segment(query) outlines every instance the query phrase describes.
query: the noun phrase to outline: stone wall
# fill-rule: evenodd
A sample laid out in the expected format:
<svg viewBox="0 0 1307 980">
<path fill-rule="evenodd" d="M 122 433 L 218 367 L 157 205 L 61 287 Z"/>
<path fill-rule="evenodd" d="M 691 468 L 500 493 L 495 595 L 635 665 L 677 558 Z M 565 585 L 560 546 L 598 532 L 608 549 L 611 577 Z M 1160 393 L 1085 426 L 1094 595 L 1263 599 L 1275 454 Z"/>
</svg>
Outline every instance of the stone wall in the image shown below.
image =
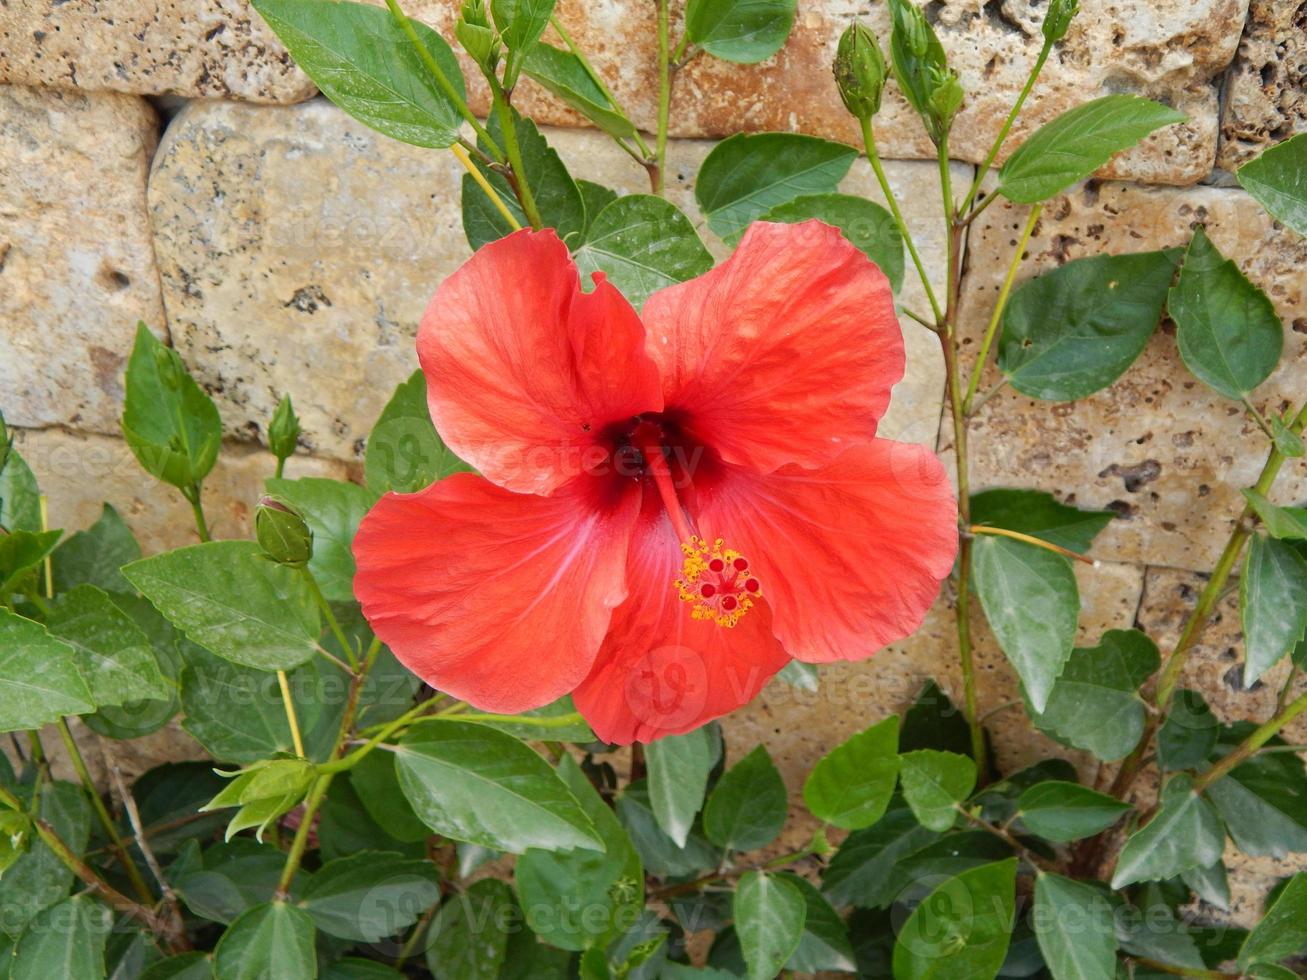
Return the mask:
<svg viewBox="0 0 1307 980">
<path fill-rule="evenodd" d="M 229 441 L 205 495 L 218 536 L 243 534 L 271 459 L 258 448 L 275 401 L 289 391 L 304 422 L 302 446 L 289 475 L 357 476 L 361 441 L 392 387 L 413 369 L 416 319 L 436 284 L 468 256 L 458 209 L 459 168 L 451 156 L 381 139 L 321 99 L 243 0 L 0 0 L 0 405 L 49 497 L 53 526 L 85 527 L 109 499 L 152 551 L 193 541 L 184 503 L 141 472 L 117 434 L 123 367 L 137 319 L 171 340 L 223 411 Z M 1257 395 L 1266 410 L 1303 395 L 1307 344 L 1307 245 L 1269 220 L 1228 175 L 1265 146 L 1307 128 L 1303 70 L 1307 3 L 1275 0 L 1083 0 L 1083 9 L 1018 126 L 1022 132 L 1078 102 L 1107 92 L 1136 91 L 1183 109 L 1189 120 L 1151 139 L 1045 209 L 1020 274 L 1025 277 L 1098 250 L 1131 251 L 1180 244 L 1198 220 L 1269 294 L 1287 325 L 1285 363 Z M 1076 405 L 1052 405 L 1001 392 L 987 403 L 975 427 L 975 486 L 1038 486 L 1080 505 L 1111 508 L 1119 515 L 1094 548 L 1103 565 L 1078 569 L 1084 598 L 1083 638 L 1136 623 L 1172 635 L 1228 532 L 1239 494 L 1260 466 L 1261 441 L 1242 413 L 1191 380 L 1165 328 L 1120 384 Z M 885 6 L 852 0 L 801 0 L 795 35 L 776 57 L 750 69 L 700 58 L 679 77 L 673 114 L 670 196 L 693 215 L 693 174 L 715 138 L 744 129 L 793 129 L 846 140 L 854 137 L 827 70 L 838 33 L 856 15 L 883 32 Z M 919 634 L 863 664 L 830 667 L 817 694 L 777 684 L 727 724 L 731 738 L 768 743 L 796 794 L 806 770 L 827 747 L 905 703 L 928 675 L 958 687 L 946 595 Z M 927 6 L 970 94 L 953 137 L 957 186 L 971 176 L 1038 49 L 1041 3 L 1030 0 L 932 0 Z M 561 0 L 558 14 L 642 126 L 653 121 L 653 34 L 647 0 Z M 943 278 L 937 172 L 918 126 L 893 94 L 878 125 L 890 174 L 933 276 Z M 629 192 L 645 189 L 645 174 L 602 136 L 524 82 L 522 104 L 552 126 L 547 136 L 577 174 Z M 1238 611 L 1228 606 L 1195 657 L 1186 682 L 1203 690 L 1223 718 L 1266 716 L 1279 673 L 1245 691 L 1238 683 Z M 882 432 L 951 452 L 938 415 L 942 371 L 934 338 L 905 320 L 910 366 Z M 966 336 L 978 339 L 1024 216 L 999 204 L 970 229 L 962 315 Z M 1014 709 L 1015 678 L 979 623 L 981 692 L 1005 767 L 1064 751 L 1031 731 Z M 1245 864 L 1238 877 L 1244 915 L 1276 870 Z M 453 0 L 413 0 L 410 12 L 448 30 Z M 127 759 L 131 767 L 186 749 L 179 734 Z M 1282 500 L 1307 497 L 1307 469 L 1286 467 Z M 878 198 L 865 163 L 857 164 L 844 189 Z M 904 303 L 921 307 L 920 286 L 906 286 Z"/>
</svg>

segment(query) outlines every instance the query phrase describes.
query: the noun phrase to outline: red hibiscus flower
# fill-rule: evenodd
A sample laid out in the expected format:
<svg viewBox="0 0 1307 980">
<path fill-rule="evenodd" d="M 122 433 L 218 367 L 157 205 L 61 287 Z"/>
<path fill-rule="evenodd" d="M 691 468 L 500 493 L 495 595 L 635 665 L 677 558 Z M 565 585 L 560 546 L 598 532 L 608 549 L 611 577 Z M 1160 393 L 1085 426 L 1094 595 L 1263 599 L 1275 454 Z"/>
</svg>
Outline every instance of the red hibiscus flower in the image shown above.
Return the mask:
<svg viewBox="0 0 1307 980">
<path fill-rule="evenodd" d="M 601 274 L 586 293 L 567 249 L 552 231 L 521 231 L 483 248 L 439 288 L 422 319 L 417 344 L 434 424 L 447 444 L 481 474 L 455 474 L 414 495 L 387 494 L 365 518 L 355 540 L 356 592 L 376 633 L 406 666 L 435 687 L 485 710 L 510 714 L 538 707 L 569 693 L 600 739 L 624 744 L 685 732 L 747 703 L 792 657 L 812 663 L 860 659 L 917 629 L 954 560 L 957 540 L 954 494 L 938 459 L 924 448 L 874 437 L 905 359 L 889 286 L 883 274 L 837 230 L 813 221 L 795 225 L 755 223 L 730 259 L 702 277 L 653 293 L 640 316 Z"/>
</svg>

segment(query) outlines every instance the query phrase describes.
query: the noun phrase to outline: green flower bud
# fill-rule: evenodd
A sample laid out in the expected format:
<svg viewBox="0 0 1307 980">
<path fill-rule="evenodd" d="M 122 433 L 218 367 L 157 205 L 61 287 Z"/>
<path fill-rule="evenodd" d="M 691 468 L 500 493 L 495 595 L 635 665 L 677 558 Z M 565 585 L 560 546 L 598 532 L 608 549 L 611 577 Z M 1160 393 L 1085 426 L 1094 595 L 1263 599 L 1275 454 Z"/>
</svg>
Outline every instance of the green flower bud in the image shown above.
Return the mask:
<svg viewBox="0 0 1307 980">
<path fill-rule="evenodd" d="M 283 461 L 291 456 L 295 451 L 300 430 L 299 421 L 294 411 L 289 395 L 284 395 L 275 411 L 267 430 L 269 448 L 278 459 Z"/>
<path fill-rule="evenodd" d="M 263 833 L 272 822 L 289 811 L 301 801 L 313 783 L 315 772 L 314 764 L 302 759 L 275 759 L 262 761 L 239 771 L 219 774 L 232 779 L 231 783 L 201 808 L 201 812 L 228 807 L 240 807 L 228 825 L 226 836 L 228 840 L 239 831 L 252 827 L 257 828 L 256 837 L 261 840 Z"/>
<path fill-rule="evenodd" d="M 181 389 L 183 369 L 175 352 L 160 344 L 154 348 L 153 354 L 157 372 L 162 383 L 170 390 L 177 391 Z"/>
<path fill-rule="evenodd" d="M 850 113 L 860 120 L 868 120 L 879 111 L 887 70 L 885 60 L 875 35 L 856 20 L 843 34 L 839 40 L 833 71 L 842 101 Z"/>
<path fill-rule="evenodd" d="M 950 127 L 955 116 L 963 101 L 964 93 L 956 74 L 947 68 L 941 70 L 932 66 L 929 72 L 931 86 L 928 101 L 928 108 L 930 116 L 942 132 L 946 132 Z"/>
<path fill-rule="evenodd" d="M 1050 44 L 1060 41 L 1065 37 L 1071 22 L 1078 10 L 1079 0 L 1050 0 L 1042 26 L 1042 32 L 1046 40 Z"/>
<path fill-rule="evenodd" d="M 459 18 L 455 25 L 455 34 L 460 44 L 477 65 L 488 75 L 494 74 L 501 52 L 498 34 L 491 24 L 482 0 L 466 0 L 461 9 Z"/>
<path fill-rule="evenodd" d="M 268 495 L 260 500 L 255 517 L 256 537 L 266 557 L 275 562 L 293 567 L 304 567 L 313 555 L 312 534 L 301 514 L 283 499 Z"/>
</svg>

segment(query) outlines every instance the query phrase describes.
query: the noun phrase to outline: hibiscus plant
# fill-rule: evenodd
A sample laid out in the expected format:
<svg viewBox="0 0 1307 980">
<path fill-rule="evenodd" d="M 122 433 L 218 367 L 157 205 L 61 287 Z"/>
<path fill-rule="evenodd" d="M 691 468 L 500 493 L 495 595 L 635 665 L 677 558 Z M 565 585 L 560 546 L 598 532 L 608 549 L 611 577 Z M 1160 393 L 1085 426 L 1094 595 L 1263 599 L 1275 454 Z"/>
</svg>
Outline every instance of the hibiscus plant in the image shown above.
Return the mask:
<svg viewBox="0 0 1307 980">
<path fill-rule="evenodd" d="M 663 195 L 671 95 L 677 72 L 696 57 L 755 63 L 776 53 L 794 21 L 795 0 L 656 0 L 659 83 L 656 133 L 642 133 L 543 0 L 465 0 L 452 31 L 463 53 L 397 7 L 322 0 L 253 0 L 256 9 L 327 98 L 386 136 L 458 156 L 469 260 L 436 290 L 418 329 L 413 376 L 397 388 L 367 438 L 360 483 L 295 475 L 299 422 L 286 396 L 264 430 L 270 473 L 245 538 L 211 541 L 202 492 L 223 441 L 219 410 L 176 353 L 141 324 L 126 372 L 123 435 L 143 468 L 189 501 L 200 544 L 146 557 L 114 508 L 70 537 L 50 528 L 33 472 L 0 430 L 0 729 L 14 734 L 0 770 L 0 977 L 143 978 L 756 978 L 815 973 L 886 977 L 1288 977 L 1307 944 L 1307 874 L 1288 875 L 1235 927 L 1226 859 L 1307 853 L 1307 769 L 1278 732 L 1307 707 L 1296 673 L 1307 664 L 1307 510 L 1272 503 L 1276 475 L 1302 458 L 1306 409 L 1255 395 L 1280 360 L 1283 328 L 1270 301 L 1196 224 L 1186 248 L 1080 258 L 1015 285 L 1043 206 L 1181 114 L 1146 98 L 1112 94 L 1064 112 L 1011 148 L 1008 131 L 1076 13 L 1074 0 L 1049 0 L 1031 76 L 967 187 L 951 187 L 949 131 L 967 96 L 926 16 L 908 0 L 890 0 L 887 37 L 856 23 L 840 37 L 833 74 L 863 149 L 796 133 L 736 134 L 707 153 L 693 193 L 723 259 L 716 266 L 696 224 Z M 1186 369 L 1265 433 L 1264 464 L 1231 531 L 1175 642 L 1115 629 L 1077 647 L 1080 575 L 1094 576 L 1093 539 L 1114 518 L 1027 488 L 971 488 L 972 419 L 1000 388 L 1052 403 L 1086 398 L 1125 374 L 1167 316 Z M 724 738 L 720 720 L 771 684 L 821 685 L 820 664 L 863 659 L 916 633 L 934 604 L 955 624 L 959 669 L 824 754 L 791 793 L 765 746 Z M 944 282 L 932 280 L 878 155 L 875 122 L 891 82 L 938 151 Z M 1224 723 L 1183 680 L 1186 661 L 1237 576 L 1247 685 L 1274 672 L 1283 689 L 1270 716 Z M 513 98 L 524 75 L 612 138 L 647 174 L 651 193 L 626 195 L 573 176 Z M 934 333 L 944 356 L 945 457 L 876 433 L 905 367 L 904 330 Z M 970 223 L 998 201 L 1027 210 L 976 346 L 960 338 L 963 251 Z M 1307 135 L 1272 148 L 1236 176 L 1289 233 L 1307 235 Z M 209 759 L 166 764 L 126 781 L 114 746 L 178 719 Z M 984 711 L 1018 713 L 1067 753 L 1004 772 L 992 753 Z M 984 619 L 1020 683 L 1012 705 L 978 704 L 972 629 Z M 888 207 L 838 191 L 853 166 L 869 166 Z M 897 297 L 906 272 L 920 281 L 918 309 Z M 107 785 L 92 779 L 89 749 L 104 757 Z M 463 65 L 478 78 L 471 109 Z"/>
</svg>

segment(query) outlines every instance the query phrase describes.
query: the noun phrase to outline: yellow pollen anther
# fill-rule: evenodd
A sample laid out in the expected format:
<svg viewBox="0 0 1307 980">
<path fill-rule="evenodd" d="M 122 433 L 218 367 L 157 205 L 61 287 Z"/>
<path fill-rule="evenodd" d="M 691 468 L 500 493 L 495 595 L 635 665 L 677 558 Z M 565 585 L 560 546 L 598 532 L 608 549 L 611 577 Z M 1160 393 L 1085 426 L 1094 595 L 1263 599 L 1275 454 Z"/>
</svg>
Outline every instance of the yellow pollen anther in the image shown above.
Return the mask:
<svg viewBox="0 0 1307 980">
<path fill-rule="evenodd" d="M 693 604 L 692 618 L 702 620 L 711 620 L 724 627 L 732 628 L 761 595 L 761 583 L 751 570 L 748 560 L 736 551 L 724 548 L 720 538 L 711 544 L 694 535 L 680 545 L 685 557 L 680 575 L 674 583 L 681 599 Z"/>
</svg>

